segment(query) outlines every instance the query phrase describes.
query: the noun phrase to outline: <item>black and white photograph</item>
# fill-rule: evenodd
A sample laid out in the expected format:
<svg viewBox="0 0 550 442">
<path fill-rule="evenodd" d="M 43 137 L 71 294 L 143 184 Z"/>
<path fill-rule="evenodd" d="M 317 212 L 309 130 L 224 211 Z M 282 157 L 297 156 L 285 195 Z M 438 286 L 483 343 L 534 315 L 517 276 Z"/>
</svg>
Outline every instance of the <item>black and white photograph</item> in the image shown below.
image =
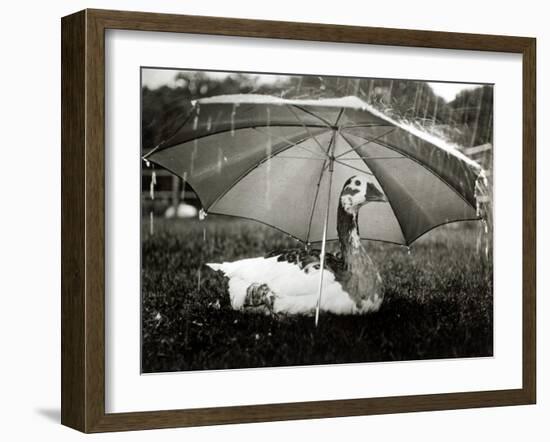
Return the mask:
<svg viewBox="0 0 550 442">
<path fill-rule="evenodd" d="M 83 0 L 43 2 L 25 0 L 4 3 L 2 33 L 3 214 L 2 219 L 2 418 L 0 441 L 108 442 L 112 441 L 333 442 L 356 437 L 385 441 L 462 442 L 473 440 L 547 442 L 550 410 L 550 385 L 541 374 L 550 371 L 550 297 L 550 234 L 545 226 L 550 223 L 550 131 L 546 123 L 550 118 L 550 28 L 544 2 L 528 0 L 517 5 L 474 1 L 445 5 L 435 0 L 373 2 L 255 1 Z"/>
<path fill-rule="evenodd" d="M 277 73 L 231 72 L 141 67 L 141 151 L 137 153 L 141 167 L 141 373 L 151 373 L 409 361 L 493 357 L 493 84 L 439 82 L 435 79 L 358 78 Z"/>
</svg>

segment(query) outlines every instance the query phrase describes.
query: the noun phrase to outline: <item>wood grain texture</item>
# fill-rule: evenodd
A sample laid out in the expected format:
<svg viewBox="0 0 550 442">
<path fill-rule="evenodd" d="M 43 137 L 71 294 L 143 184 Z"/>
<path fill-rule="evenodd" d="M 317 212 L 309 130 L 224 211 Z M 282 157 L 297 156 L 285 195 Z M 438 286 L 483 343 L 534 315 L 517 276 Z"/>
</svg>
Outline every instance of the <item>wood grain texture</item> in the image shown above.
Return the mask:
<svg viewBox="0 0 550 442">
<path fill-rule="evenodd" d="M 85 222 L 84 173 L 85 132 L 86 128 L 85 115 L 85 55 L 83 50 L 85 39 L 85 12 L 80 12 L 63 19 L 62 34 L 62 126 L 61 135 L 62 147 L 61 170 L 61 211 L 62 255 L 61 272 L 62 280 L 61 317 L 62 321 L 61 338 L 62 359 L 61 364 L 62 386 L 62 395 L 61 420 L 63 424 L 79 429 L 85 428 L 85 358 L 86 350 L 84 337 L 85 333 L 85 251 L 84 242 Z"/>
<path fill-rule="evenodd" d="M 62 19 L 62 423 L 85 432 L 114 431 L 314 418 L 527 404 L 534 403 L 536 398 L 535 305 L 536 281 L 536 243 L 535 66 L 535 39 L 521 37 L 485 35 L 250 20 L 115 11 L 85 10 Z M 523 54 L 523 127 L 524 131 L 523 148 L 523 385 L 521 389 L 312 402 L 110 414 L 105 413 L 105 184 L 105 86 L 104 82 L 105 62 L 104 34 L 106 29 L 118 29 L 287 39 L 506 52 Z"/>
<path fill-rule="evenodd" d="M 368 27 L 308 23 L 197 16 L 102 10 L 87 10 L 95 19 L 100 20 L 106 29 L 121 29 L 166 32 L 181 32 L 198 34 L 223 35 L 250 37 L 349 43 L 356 43 L 399 46 L 488 51 L 511 52 L 521 53 L 530 39 L 522 37 L 480 34 L 459 33 Z"/>
<path fill-rule="evenodd" d="M 524 49 L 523 54 L 523 386 L 530 403 L 536 403 L 536 39 L 531 39 Z"/>
<path fill-rule="evenodd" d="M 87 65 L 86 78 L 86 179 L 85 185 L 86 207 L 86 334 L 86 388 L 86 431 L 90 431 L 98 425 L 105 413 L 105 238 L 105 87 L 104 83 L 105 69 L 104 28 L 101 21 L 93 18 L 93 14 L 86 10 L 86 61 Z"/>
</svg>

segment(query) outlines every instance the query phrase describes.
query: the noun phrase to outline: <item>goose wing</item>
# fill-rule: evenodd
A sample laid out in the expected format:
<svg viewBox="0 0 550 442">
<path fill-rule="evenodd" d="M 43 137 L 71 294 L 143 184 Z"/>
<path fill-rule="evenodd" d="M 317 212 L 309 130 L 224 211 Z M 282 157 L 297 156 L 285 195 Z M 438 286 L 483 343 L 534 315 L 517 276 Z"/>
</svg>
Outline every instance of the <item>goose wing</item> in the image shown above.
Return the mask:
<svg viewBox="0 0 550 442">
<path fill-rule="evenodd" d="M 315 270 L 319 270 L 321 261 L 321 251 L 317 249 L 308 250 L 304 249 L 281 249 L 279 250 L 275 250 L 267 254 L 264 258 L 277 258 L 277 262 L 286 262 L 297 266 L 306 273 L 309 273 Z M 341 256 L 329 253 L 325 253 L 325 268 L 333 273 L 338 281 L 338 276 L 343 274 L 344 270 L 344 263 Z"/>
</svg>

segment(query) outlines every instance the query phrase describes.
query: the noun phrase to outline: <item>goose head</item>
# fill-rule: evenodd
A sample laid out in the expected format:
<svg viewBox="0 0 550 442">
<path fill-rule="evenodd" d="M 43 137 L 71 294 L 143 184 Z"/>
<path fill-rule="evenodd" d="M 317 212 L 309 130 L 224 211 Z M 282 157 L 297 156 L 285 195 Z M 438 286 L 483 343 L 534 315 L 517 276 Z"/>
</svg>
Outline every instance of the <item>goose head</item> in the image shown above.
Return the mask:
<svg viewBox="0 0 550 442">
<path fill-rule="evenodd" d="M 387 199 L 382 191 L 378 187 L 378 186 L 364 176 L 356 175 L 348 179 L 344 184 L 340 197 L 340 206 L 349 214 L 357 214 L 358 210 L 364 205 L 370 202 L 386 202 Z"/>
</svg>

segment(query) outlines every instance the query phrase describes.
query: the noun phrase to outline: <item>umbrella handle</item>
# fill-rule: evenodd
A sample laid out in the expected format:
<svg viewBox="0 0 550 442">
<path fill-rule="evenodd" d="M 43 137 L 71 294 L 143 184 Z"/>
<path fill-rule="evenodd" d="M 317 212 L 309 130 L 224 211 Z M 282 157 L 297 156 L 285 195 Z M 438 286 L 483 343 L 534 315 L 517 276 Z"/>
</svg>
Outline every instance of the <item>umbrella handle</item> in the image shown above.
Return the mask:
<svg viewBox="0 0 550 442">
<path fill-rule="evenodd" d="M 315 326 L 318 327 L 319 318 L 323 283 L 323 279 L 326 249 L 327 228 L 329 216 L 332 183 L 334 158 L 331 156 L 330 160 L 329 169 L 329 185 L 325 218 L 323 230 L 322 244 L 320 260 L 320 271 L 319 292 L 316 306 L 315 319 Z"/>
</svg>

